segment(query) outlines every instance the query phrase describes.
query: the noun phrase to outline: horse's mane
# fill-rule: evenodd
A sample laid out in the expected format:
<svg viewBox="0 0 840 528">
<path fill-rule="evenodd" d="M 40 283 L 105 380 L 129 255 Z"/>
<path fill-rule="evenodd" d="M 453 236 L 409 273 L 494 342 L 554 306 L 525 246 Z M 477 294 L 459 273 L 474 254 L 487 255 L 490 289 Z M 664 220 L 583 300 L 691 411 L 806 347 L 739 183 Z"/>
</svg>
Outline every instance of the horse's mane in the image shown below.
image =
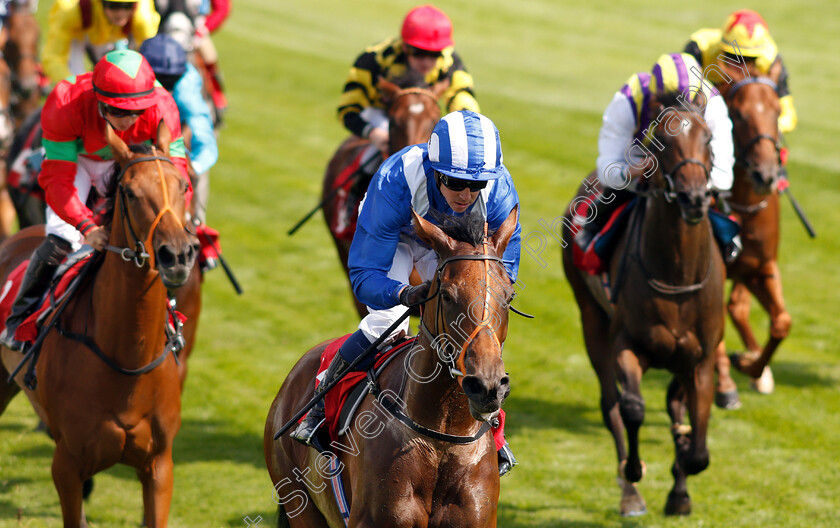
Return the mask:
<svg viewBox="0 0 840 528">
<path fill-rule="evenodd" d="M 402 89 L 418 87 L 424 88 L 428 88 L 429 86 L 422 74 L 414 70 L 408 69 L 404 74 L 396 78 L 391 82 Z"/>
<path fill-rule="evenodd" d="M 432 217 L 446 234 L 455 240 L 469 244 L 476 247 L 485 241 L 484 222 L 481 218 L 472 215 L 454 216 L 431 210 L 430 212 Z M 488 238 L 492 233 L 487 234 Z"/>
<path fill-rule="evenodd" d="M 100 208 L 102 217 L 106 219 L 106 225 L 110 225 L 116 201 L 116 192 L 119 182 L 118 177 L 122 169 L 119 164 L 115 164 L 112 176 L 108 181 L 108 185 L 105 192 L 104 201 Z M 143 143 L 145 144 L 133 144 L 128 146 L 131 152 L 139 154 L 145 154 L 149 155 L 153 154 L 152 145 Z"/>
</svg>

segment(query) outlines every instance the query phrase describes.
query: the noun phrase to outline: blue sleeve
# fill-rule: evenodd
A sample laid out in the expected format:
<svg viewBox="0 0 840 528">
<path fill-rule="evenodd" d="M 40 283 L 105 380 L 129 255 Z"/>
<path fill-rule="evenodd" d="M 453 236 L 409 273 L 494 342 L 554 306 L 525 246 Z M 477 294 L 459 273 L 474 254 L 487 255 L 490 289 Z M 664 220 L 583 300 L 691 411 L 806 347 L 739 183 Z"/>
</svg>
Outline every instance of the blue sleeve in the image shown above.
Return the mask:
<svg viewBox="0 0 840 528">
<path fill-rule="evenodd" d="M 497 179 L 488 201 L 487 211 L 488 230 L 497 230 L 507 218 L 515 206 L 519 204 L 519 199 L 510 174 Z M 511 236 L 503 256 L 503 261 L 511 282 L 516 282 L 520 258 L 521 224 L 517 218 L 517 224 L 514 232 Z"/>
<path fill-rule="evenodd" d="M 195 167 L 197 173 L 202 173 L 210 169 L 218 161 L 218 148 L 213 128 L 213 123 L 208 105 L 202 97 L 202 81 L 199 74 L 192 65 L 188 64 L 187 71 L 175 87 L 173 95 L 183 120 L 189 127 L 192 133 L 190 148 L 190 160 Z"/>
<path fill-rule="evenodd" d="M 410 194 L 403 172 L 399 156 L 391 156 L 380 168 L 372 180 L 362 204 L 348 260 L 349 274 L 354 294 L 359 301 L 374 309 L 387 309 L 399 304 L 398 293 L 403 284 L 386 276 L 393 262 L 402 228 L 410 224 L 411 219 Z"/>
</svg>

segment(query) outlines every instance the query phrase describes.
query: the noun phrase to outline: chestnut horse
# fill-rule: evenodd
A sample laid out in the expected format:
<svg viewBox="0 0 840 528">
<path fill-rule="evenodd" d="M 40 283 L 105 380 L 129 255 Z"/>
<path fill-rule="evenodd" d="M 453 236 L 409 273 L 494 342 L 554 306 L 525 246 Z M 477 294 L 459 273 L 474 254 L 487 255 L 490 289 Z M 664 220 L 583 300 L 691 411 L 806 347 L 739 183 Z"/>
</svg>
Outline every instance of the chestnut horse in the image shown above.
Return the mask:
<svg viewBox="0 0 840 528">
<path fill-rule="evenodd" d="M 709 148 L 710 132 L 692 113 L 674 107 L 675 97 L 650 102 L 652 115 L 657 116 L 664 107 L 674 114 L 656 124 L 655 136 L 665 149 L 656 153 L 657 166 L 632 213 L 629 225 L 619 240 L 610 267 L 614 303 L 608 303 L 600 281 L 574 267 L 571 243 L 563 249 L 564 270 L 580 309 L 585 345 L 600 384 L 602 418 L 614 438 L 618 460 L 619 483 L 622 493 L 620 508 L 621 515 L 639 515 L 646 512 L 646 505 L 635 484 L 644 476 L 644 465 L 639 456 L 638 432 L 644 420 L 645 404 L 641 394 L 642 375 L 650 367 L 667 369 L 674 375 L 667 390 L 667 405 L 676 452 L 672 470 L 674 481 L 665 509 L 666 514 L 690 514 L 691 504 L 686 485 L 687 476 L 701 472 L 709 463 L 706 435 L 714 391 L 715 350 L 722 344 L 724 325 L 724 265 L 709 223 L 711 153 Z M 567 212 L 564 240 L 572 240 L 571 212 Z M 629 452 L 622 437 L 626 427 Z M 686 123 L 674 132 L 673 124 Z M 688 410 L 690 426 L 683 421 Z M 587 196 L 583 185 L 578 196 Z"/>
<path fill-rule="evenodd" d="M 732 120 L 736 160 L 730 206 L 740 225 L 743 249 L 737 260 L 728 266 L 728 277 L 734 280 L 728 308 L 732 320 L 746 348 L 746 353 L 732 356 L 732 365 L 753 378 L 752 384 L 759 392 L 768 393 L 773 391 L 773 380 L 769 364 L 776 349 L 790 331 L 791 317 L 786 309 L 782 293 L 782 280 L 778 262 L 778 250 L 780 235 L 780 200 L 778 190 L 780 170 L 780 142 L 778 124 L 780 105 L 776 89 L 781 64 L 770 70 L 770 77 L 762 76 L 748 63 L 749 76 L 738 68 L 726 67 L 724 71 L 732 78 L 732 82 L 720 85 L 719 89 L 727 103 Z M 749 321 L 751 294 L 756 297 L 770 318 L 770 336 L 763 348 L 756 339 Z"/>
<path fill-rule="evenodd" d="M 52 471 L 66 527 L 86 526 L 82 503 L 82 483 L 94 474 L 119 462 L 134 467 L 142 484 L 146 527 L 166 527 L 171 500 L 173 480 L 172 443 L 180 426 L 181 390 L 178 367 L 170 354 L 164 330 L 167 319 L 167 289 L 175 289 L 187 282 L 196 256 L 196 240 L 184 230 L 185 191 L 188 184 L 169 160 L 142 146 L 129 148 L 109 130 L 109 142 L 121 170 L 113 180 L 115 202 L 109 241 L 112 252 L 106 253 L 94 280 L 84 282 L 69 301 L 57 324 L 61 330 L 49 333 L 43 342 L 36 370 L 38 384 L 33 391 L 25 385 L 22 372 L 16 377 L 17 385 L 0 383 L 0 412 L 21 386 L 41 419 L 48 426 L 56 442 Z M 39 245 L 43 235 L 39 227 L 31 227 L 13 236 L 0 249 L 0 275 L 5 277 Z M 5 380 L 22 359 L 20 354 L 3 348 L 0 374 Z"/>
<path fill-rule="evenodd" d="M 407 358 L 389 363 L 378 379 L 378 386 L 390 396 L 380 399 L 367 395 L 346 435 L 332 445 L 352 445 L 337 450 L 340 474 L 350 507 L 349 525 L 355 527 L 495 527 L 499 487 L 498 463 L 494 443 L 486 422 L 494 420 L 509 392 L 509 381 L 500 352 L 507 335 L 508 307 L 514 293 L 501 258 L 518 221 L 516 208 L 489 239 L 480 224 L 466 237 L 448 228 L 446 232 L 413 213 L 416 234 L 436 251 L 441 261 L 431 287 L 432 297 L 426 302 L 419 336 Z M 280 527 L 340 528 L 346 526 L 330 491 L 322 492 L 329 484 L 323 465 L 327 457 L 285 435 L 274 441 L 274 433 L 308 401 L 321 354 L 329 343 L 323 343 L 308 351 L 290 372 L 269 410 L 264 437 L 265 460 L 278 498 Z M 396 403 L 413 424 L 411 428 L 384 411 L 382 401 Z M 462 377 L 447 374 L 453 366 Z"/>
<path fill-rule="evenodd" d="M 449 81 L 442 81 L 429 88 L 422 79 L 408 77 L 396 81 L 410 86 L 402 89 L 396 84 L 383 80 L 379 81 L 379 87 L 388 106 L 389 124 L 389 153 L 394 153 L 409 145 L 427 142 L 440 116 L 438 99 L 449 86 Z M 337 233 L 334 227 L 339 215 L 348 215 L 347 222 L 355 227 L 358 209 L 376 167 L 370 167 L 367 174 L 352 174 L 348 181 L 346 176 L 337 181 L 347 166 L 359 157 L 370 145 L 370 141 L 352 135 L 342 143 L 328 164 L 322 187 L 323 213 L 343 267 L 349 279 L 348 258 L 353 232 Z M 360 318 L 368 314 L 367 308 L 352 296 Z"/>
</svg>

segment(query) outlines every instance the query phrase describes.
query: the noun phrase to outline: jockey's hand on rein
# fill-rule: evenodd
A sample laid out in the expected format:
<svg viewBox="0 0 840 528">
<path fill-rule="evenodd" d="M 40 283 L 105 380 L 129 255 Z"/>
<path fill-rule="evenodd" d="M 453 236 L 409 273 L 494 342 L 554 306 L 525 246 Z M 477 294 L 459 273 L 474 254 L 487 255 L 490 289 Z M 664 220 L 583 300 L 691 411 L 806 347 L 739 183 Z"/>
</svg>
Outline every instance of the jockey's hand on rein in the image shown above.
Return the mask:
<svg viewBox="0 0 840 528">
<path fill-rule="evenodd" d="M 97 226 L 89 231 L 85 237 L 85 243 L 89 245 L 98 251 L 102 251 L 108 242 L 109 236 L 109 232 L 102 226 Z"/>
<path fill-rule="evenodd" d="M 426 300 L 429 294 L 431 281 L 427 281 L 419 285 L 415 286 L 408 285 L 401 290 L 399 294 L 399 300 L 401 304 L 411 307 L 421 303 L 421 302 Z"/>
</svg>

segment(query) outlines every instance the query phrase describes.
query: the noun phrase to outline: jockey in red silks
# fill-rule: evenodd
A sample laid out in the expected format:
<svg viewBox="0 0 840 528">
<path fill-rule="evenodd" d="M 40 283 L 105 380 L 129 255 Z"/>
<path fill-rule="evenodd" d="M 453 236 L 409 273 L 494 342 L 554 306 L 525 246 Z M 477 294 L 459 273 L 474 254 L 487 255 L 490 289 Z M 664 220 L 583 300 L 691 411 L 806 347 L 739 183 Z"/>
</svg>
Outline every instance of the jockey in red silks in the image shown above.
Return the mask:
<svg viewBox="0 0 840 528">
<path fill-rule="evenodd" d="M 45 156 L 38 182 L 46 193 L 46 239 L 33 254 L 4 331 L 0 338 L 0 343 L 14 350 L 20 350 L 22 344 L 13 338 L 17 327 L 32 311 L 48 287 L 54 271 L 68 253 L 85 243 L 101 251 L 107 243 L 109 234 L 103 226 L 98 226 L 93 219 L 93 213 L 85 204 L 92 186 L 104 195 L 115 172 L 115 164 L 105 136 L 106 127 L 110 126 L 116 135 L 128 144 L 160 143 L 159 132 L 167 127 L 170 139 L 169 152 L 172 161 L 188 181 L 184 146 L 177 107 L 171 96 L 155 79 L 154 72 L 142 55 L 131 50 L 117 50 L 109 53 L 96 64 L 93 72 L 66 79 L 58 83 L 47 99 L 41 115 Z M 188 202 L 192 191 L 188 188 Z"/>
</svg>

